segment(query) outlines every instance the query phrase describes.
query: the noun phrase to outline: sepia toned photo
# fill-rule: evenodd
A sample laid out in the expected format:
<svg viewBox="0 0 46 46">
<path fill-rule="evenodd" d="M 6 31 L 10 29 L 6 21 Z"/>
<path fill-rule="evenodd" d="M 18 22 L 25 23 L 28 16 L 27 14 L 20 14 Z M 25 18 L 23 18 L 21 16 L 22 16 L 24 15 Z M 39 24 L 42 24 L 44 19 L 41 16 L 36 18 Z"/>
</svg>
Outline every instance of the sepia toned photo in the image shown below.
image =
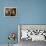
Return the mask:
<svg viewBox="0 0 46 46">
<path fill-rule="evenodd" d="M 14 7 L 6 7 L 5 6 L 4 11 L 5 16 L 16 16 L 16 8 Z"/>
</svg>

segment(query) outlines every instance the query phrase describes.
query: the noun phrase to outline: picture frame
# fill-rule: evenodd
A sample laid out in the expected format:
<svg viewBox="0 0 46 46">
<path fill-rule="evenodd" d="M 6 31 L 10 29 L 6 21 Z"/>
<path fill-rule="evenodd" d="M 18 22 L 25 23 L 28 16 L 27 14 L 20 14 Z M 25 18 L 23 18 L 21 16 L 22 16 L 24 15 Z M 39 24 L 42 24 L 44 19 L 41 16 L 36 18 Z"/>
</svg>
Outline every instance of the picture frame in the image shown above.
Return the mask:
<svg viewBox="0 0 46 46">
<path fill-rule="evenodd" d="M 28 30 L 26 37 L 28 34 L 28 38 L 27 36 L 26 40 L 36 41 L 46 41 L 46 24 L 19 24 L 18 27 L 18 31 L 19 35 L 18 36 L 20 40 L 18 41 L 24 40 L 26 38 L 23 36 L 26 36 L 21 33 L 24 33 L 26 31 Z M 20 31 L 24 31 L 24 32 L 20 33 L 22 32 Z M 22 40 L 21 38 L 22 36 Z M 32 34 L 31 35 L 31 33 L 32 33 Z M 30 34 L 30 35 L 29 36 L 29 34 Z M 36 36 L 37 36 L 37 37 L 36 38 Z M 37 39 L 38 40 L 36 40 L 36 39 Z"/>
<path fill-rule="evenodd" d="M 15 8 L 17 7 L 4 7 L 4 16 L 16 16 L 17 9 Z"/>
</svg>

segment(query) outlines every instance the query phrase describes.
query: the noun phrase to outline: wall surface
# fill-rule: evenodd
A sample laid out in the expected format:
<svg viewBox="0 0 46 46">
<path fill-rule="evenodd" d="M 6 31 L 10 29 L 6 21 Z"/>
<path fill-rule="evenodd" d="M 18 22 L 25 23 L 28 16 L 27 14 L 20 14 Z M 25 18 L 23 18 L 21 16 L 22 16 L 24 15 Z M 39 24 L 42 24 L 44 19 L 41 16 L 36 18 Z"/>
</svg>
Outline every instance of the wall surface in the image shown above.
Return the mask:
<svg viewBox="0 0 46 46">
<path fill-rule="evenodd" d="M 17 13 L 16 12 L 16 16 L 11 17 L 13 16 L 5 16 L 4 13 L 4 8 L 7 7 L 16 7 L 16 8 L 18 11 L 19 12 L 18 7 L 18 1 L 16 0 L 0 0 L 0 44 L 7 44 L 9 42 L 8 38 L 8 34 L 11 32 L 16 32 L 16 36 L 18 33 L 17 29 L 17 25 L 19 22 L 19 16 L 21 15 L 18 16 L 19 13 Z M 17 38 L 18 39 L 17 37 L 15 42 L 17 43 L 18 42 Z"/>
<path fill-rule="evenodd" d="M 20 6 L 21 10 L 21 20 L 20 18 L 21 22 L 19 23 L 24 24 L 46 24 L 46 0 L 22 0 L 19 2 L 21 2 Z"/>
<path fill-rule="evenodd" d="M 16 32 L 17 33 L 18 32 L 17 27 L 18 24 L 46 24 L 46 0 L 0 0 L 0 44 L 7 44 L 8 42 L 7 35 L 8 37 L 9 32 Z M 15 17 L 9 17 L 4 15 L 4 7 L 16 7 L 17 9 L 17 13 Z M 17 43 L 17 38 L 16 41 Z"/>
</svg>

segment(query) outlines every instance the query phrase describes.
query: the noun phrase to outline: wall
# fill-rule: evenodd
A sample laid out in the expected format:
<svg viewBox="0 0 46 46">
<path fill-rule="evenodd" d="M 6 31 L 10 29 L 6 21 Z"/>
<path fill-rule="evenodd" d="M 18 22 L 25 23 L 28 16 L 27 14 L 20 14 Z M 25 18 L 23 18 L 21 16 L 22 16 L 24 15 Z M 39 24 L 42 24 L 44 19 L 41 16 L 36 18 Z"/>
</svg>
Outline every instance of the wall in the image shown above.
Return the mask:
<svg viewBox="0 0 46 46">
<path fill-rule="evenodd" d="M 16 32 L 16 36 L 18 33 L 17 29 L 17 25 L 19 22 L 19 18 L 20 14 L 18 17 L 19 12 L 18 14 L 19 10 L 18 9 L 18 4 L 17 0 L 0 0 L 0 44 L 7 44 L 9 42 L 8 38 L 8 34 L 11 32 Z M 15 17 L 13 16 L 14 17 L 10 16 L 12 17 L 8 16 L 5 16 L 4 13 L 4 8 L 6 7 L 16 7 L 18 11 Z M 15 42 L 17 43 L 18 41 L 17 42 L 18 37 Z"/>
<path fill-rule="evenodd" d="M 46 24 L 46 0 L 22 0 L 24 1 L 21 0 L 20 9 L 21 7 L 21 22 L 19 23 L 24 24 Z"/>
<path fill-rule="evenodd" d="M 3 43 L 8 43 L 8 41 L 7 37 L 10 31 L 11 33 L 11 31 L 14 32 L 12 31 L 17 32 L 18 32 L 17 29 L 17 24 L 46 24 L 46 0 L 0 0 L 0 44 Z M 5 6 L 6 7 L 12 7 L 12 6 L 17 8 L 17 15 L 14 17 L 8 17 L 4 16 L 4 10 L 3 12 Z M 16 40 L 16 42 L 17 42 L 17 41 Z"/>
</svg>

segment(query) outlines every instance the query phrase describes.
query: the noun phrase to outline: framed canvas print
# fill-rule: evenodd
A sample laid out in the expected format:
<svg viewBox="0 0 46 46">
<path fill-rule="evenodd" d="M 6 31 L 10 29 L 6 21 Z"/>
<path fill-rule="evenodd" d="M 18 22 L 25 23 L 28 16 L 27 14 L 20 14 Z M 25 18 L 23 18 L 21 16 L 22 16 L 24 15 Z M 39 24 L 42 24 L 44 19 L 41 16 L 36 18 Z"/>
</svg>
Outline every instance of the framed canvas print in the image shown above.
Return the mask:
<svg viewBox="0 0 46 46">
<path fill-rule="evenodd" d="M 4 10 L 4 15 L 7 16 L 16 16 L 16 7 L 5 7 Z"/>
</svg>

